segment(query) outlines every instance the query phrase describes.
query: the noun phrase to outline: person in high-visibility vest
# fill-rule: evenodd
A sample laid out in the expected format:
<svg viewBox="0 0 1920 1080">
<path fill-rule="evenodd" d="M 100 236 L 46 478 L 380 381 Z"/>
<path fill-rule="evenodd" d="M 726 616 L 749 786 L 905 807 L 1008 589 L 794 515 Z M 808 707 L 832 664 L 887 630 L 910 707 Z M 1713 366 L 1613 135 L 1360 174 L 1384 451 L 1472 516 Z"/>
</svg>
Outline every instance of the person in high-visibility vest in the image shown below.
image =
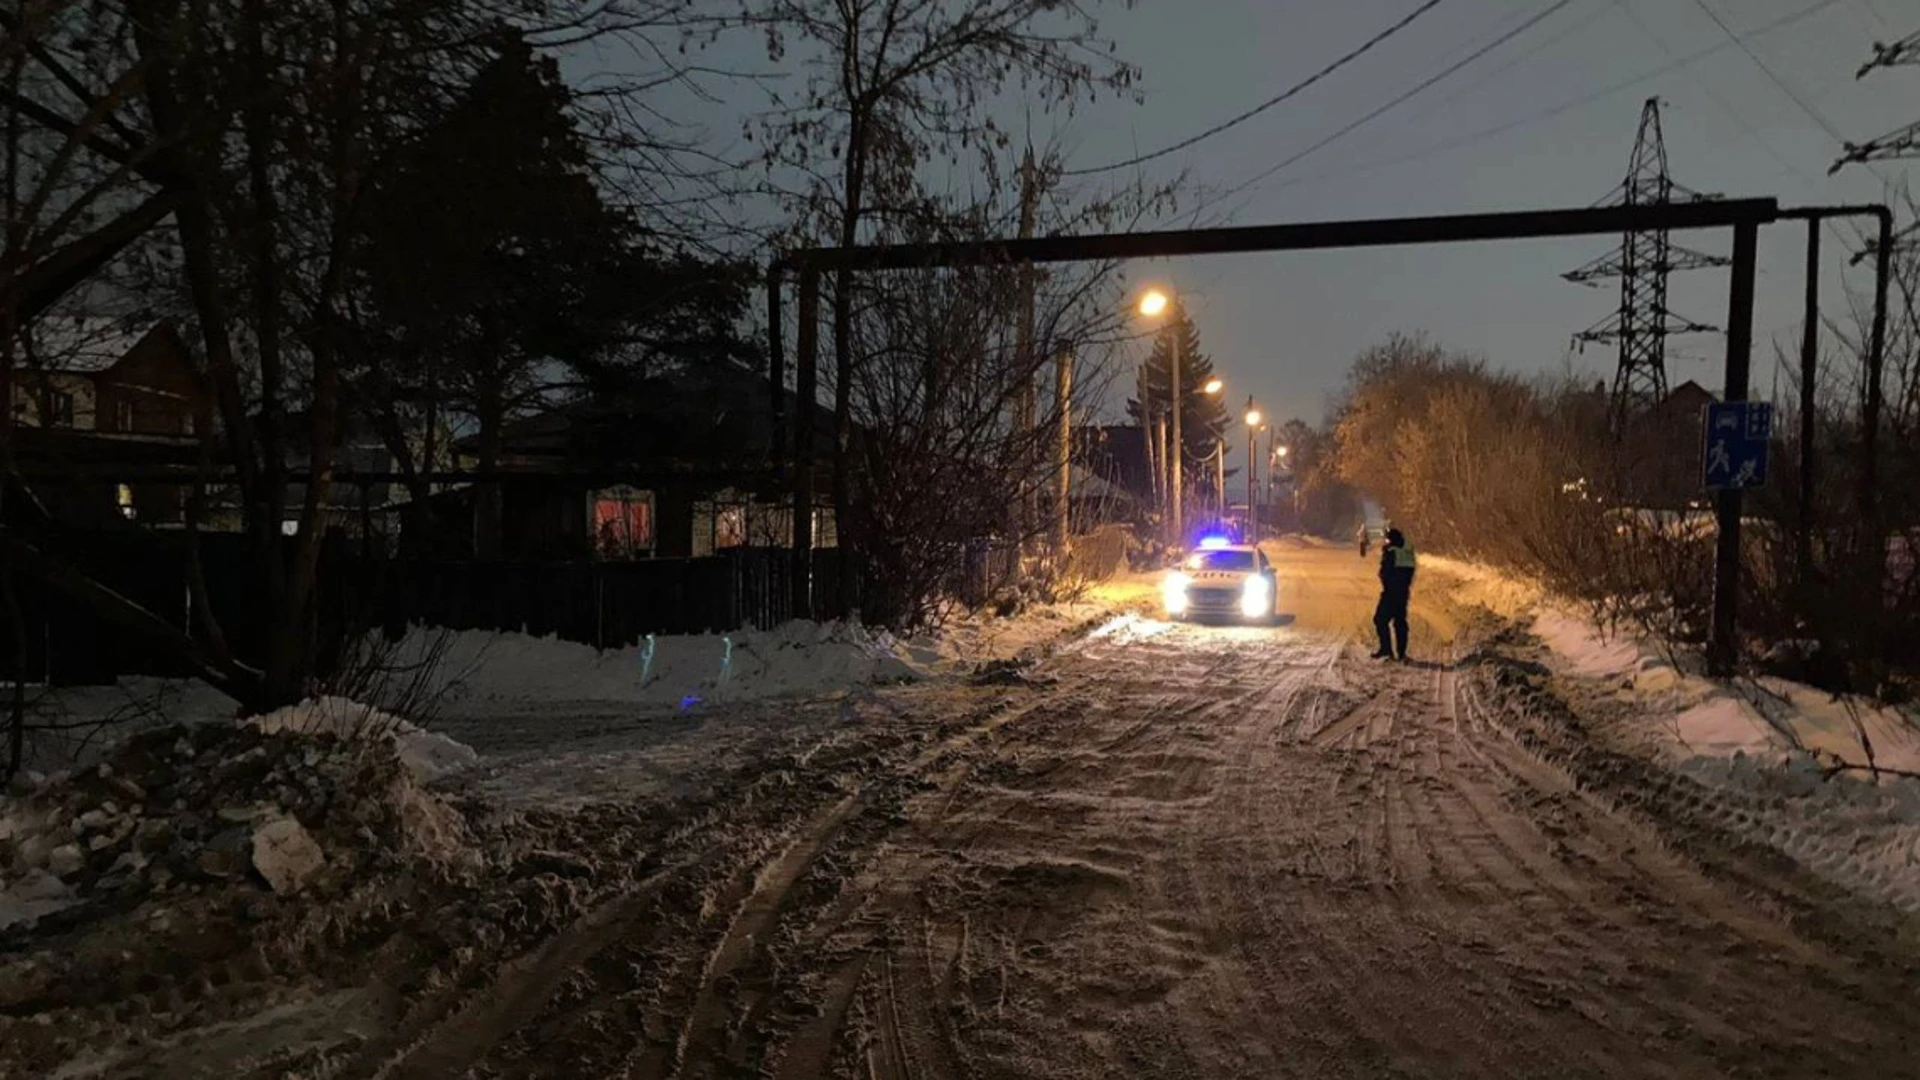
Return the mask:
<svg viewBox="0 0 1920 1080">
<path fill-rule="evenodd" d="M 1409 635 L 1408 612 L 1410 593 L 1416 570 L 1416 554 L 1397 527 L 1386 531 L 1379 572 L 1381 594 L 1375 610 L 1374 621 L 1380 644 L 1373 658 L 1406 660 Z"/>
</svg>

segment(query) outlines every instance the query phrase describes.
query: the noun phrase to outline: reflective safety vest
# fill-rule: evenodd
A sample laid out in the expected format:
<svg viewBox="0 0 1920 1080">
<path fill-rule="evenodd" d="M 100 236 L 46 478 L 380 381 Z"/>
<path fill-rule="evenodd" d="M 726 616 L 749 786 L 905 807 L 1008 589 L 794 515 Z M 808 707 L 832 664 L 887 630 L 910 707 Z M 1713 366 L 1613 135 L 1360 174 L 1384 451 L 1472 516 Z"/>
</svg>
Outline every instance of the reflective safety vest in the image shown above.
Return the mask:
<svg viewBox="0 0 1920 1080">
<path fill-rule="evenodd" d="M 1416 553 L 1410 546 L 1403 544 L 1392 549 L 1394 567 L 1400 569 L 1414 569 L 1416 565 Z"/>
</svg>

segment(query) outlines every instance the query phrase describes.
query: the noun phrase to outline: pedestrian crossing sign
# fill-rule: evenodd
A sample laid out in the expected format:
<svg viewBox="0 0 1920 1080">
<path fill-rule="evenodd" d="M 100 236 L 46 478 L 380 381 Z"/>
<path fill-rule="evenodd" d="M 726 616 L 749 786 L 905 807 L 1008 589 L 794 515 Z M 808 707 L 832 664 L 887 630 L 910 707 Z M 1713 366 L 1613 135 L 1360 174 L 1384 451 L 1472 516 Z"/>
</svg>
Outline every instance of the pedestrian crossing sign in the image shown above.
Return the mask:
<svg viewBox="0 0 1920 1080">
<path fill-rule="evenodd" d="M 1763 487 L 1767 482 L 1773 411 L 1771 403 L 1739 401 L 1707 405 L 1703 454 L 1703 484 L 1709 490 L 1741 490 Z"/>
</svg>

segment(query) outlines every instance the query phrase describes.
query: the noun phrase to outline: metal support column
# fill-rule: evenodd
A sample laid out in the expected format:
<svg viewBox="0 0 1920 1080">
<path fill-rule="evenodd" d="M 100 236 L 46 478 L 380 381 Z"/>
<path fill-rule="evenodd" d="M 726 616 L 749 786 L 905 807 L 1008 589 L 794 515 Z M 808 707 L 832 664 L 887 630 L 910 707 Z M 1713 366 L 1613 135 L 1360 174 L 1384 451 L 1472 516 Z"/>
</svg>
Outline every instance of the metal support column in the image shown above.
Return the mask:
<svg viewBox="0 0 1920 1080">
<path fill-rule="evenodd" d="M 1070 350 L 1061 347 L 1055 354 L 1056 376 L 1056 408 L 1058 416 L 1058 440 L 1056 449 L 1057 487 L 1055 558 L 1062 561 L 1067 557 L 1071 536 L 1072 388 L 1074 357 Z"/>
<path fill-rule="evenodd" d="M 767 281 L 768 355 L 768 374 L 770 386 L 770 425 L 769 448 L 775 483 L 785 482 L 788 456 L 786 421 L 785 360 L 783 345 L 782 291 L 784 283 L 784 270 L 776 264 L 769 269 Z"/>
<path fill-rule="evenodd" d="M 792 574 L 791 578 L 793 618 L 813 617 L 813 517 L 815 477 L 817 462 L 814 426 L 817 403 L 818 347 L 820 278 L 818 271 L 808 266 L 799 273 L 798 310 L 793 466 Z"/>
<path fill-rule="evenodd" d="M 1709 671 L 1721 676 L 1733 674 L 1738 659 L 1737 618 L 1742 555 L 1741 522 L 1744 494 L 1736 488 L 1716 492 L 1717 539 L 1711 633 L 1708 651 Z M 1753 222 L 1735 224 L 1728 315 L 1726 326 L 1727 349 L 1723 400 L 1729 402 L 1746 401 L 1749 389 L 1757 239 L 1758 226 Z"/>
<path fill-rule="evenodd" d="M 1823 222 L 1817 218 L 1809 218 L 1805 271 L 1805 304 L 1800 363 L 1799 416 L 1799 476 L 1795 550 L 1796 588 L 1803 591 L 1809 588 L 1813 566 L 1813 544 L 1814 518 L 1817 361 L 1819 317 L 1819 274 L 1820 238 Z"/>
<path fill-rule="evenodd" d="M 1866 396 L 1862 434 L 1863 452 L 1860 499 L 1864 517 L 1873 534 L 1875 542 L 1884 545 L 1884 536 L 1880 531 L 1877 479 L 1878 463 L 1878 437 L 1883 399 L 1883 370 L 1887 307 L 1887 292 L 1891 269 L 1890 262 L 1894 244 L 1891 212 L 1885 206 L 1874 207 L 1879 225 L 1876 249 L 1876 294 L 1869 349 Z"/>
</svg>

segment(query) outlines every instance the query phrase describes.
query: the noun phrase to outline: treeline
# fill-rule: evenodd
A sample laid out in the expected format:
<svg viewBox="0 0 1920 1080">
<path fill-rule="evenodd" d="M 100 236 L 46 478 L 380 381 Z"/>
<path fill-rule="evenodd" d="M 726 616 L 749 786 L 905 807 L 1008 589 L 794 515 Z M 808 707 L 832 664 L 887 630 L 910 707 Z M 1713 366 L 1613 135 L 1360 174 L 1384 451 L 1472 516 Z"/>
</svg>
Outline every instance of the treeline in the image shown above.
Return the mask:
<svg viewBox="0 0 1920 1080">
<path fill-rule="evenodd" d="M 1329 478 L 1375 498 L 1419 546 L 1519 571 L 1612 621 L 1687 647 L 1705 642 L 1713 597 L 1715 532 L 1710 498 L 1700 485 L 1703 394 L 1680 394 L 1617 434 L 1609 425 L 1605 386 L 1563 380 L 1524 380 L 1417 336 L 1400 335 L 1358 357 L 1334 413 Z M 1788 406 L 1777 421 L 1772 483 L 1747 499 L 1743 542 L 1742 659 L 1749 667 L 1788 674 L 1832 688 L 1902 699 L 1920 665 L 1920 575 L 1914 571 L 1920 488 L 1916 481 L 1911 334 L 1888 355 L 1889 435 L 1877 449 L 1874 516 L 1864 512 L 1860 396 L 1843 359 L 1815 397 L 1812 501 L 1801 502 L 1799 415 Z"/>
<path fill-rule="evenodd" d="M 761 365 L 763 273 L 776 252 L 791 248 L 1126 229 L 1167 206 L 1168 189 L 1069 185 L 1054 130 L 1019 147 L 997 119 L 1025 112 L 1065 124 L 1079 102 L 1134 94 L 1135 69 L 1098 34 L 1093 5 L 1021 0 L 985 7 L 942 0 L 748 0 L 721 10 L 669 0 L 95 0 L 20 0 L 0 8 L 0 397 L 45 392 L 75 316 L 111 315 L 130 331 L 171 320 L 211 393 L 192 431 L 202 444 L 185 515 L 188 538 L 230 512 L 250 539 L 268 631 L 243 662 L 213 619 L 196 564 L 192 632 L 153 616 L 62 560 L 60 530 L 1 429 L 0 623 L 19 574 L 169 649 L 255 710 L 299 699 L 328 678 L 315 641 L 316 566 L 348 440 L 379 439 L 408 490 L 400 536 L 413 554 L 435 554 L 434 474 L 500 465 L 507 424 L 559 402 L 630 394 L 676 364 Z M 985 535 L 1023 542 L 1045 534 L 1061 357 L 1073 357 L 1076 399 L 1098 394 L 1107 353 L 1125 342 L 1117 265 L 1034 271 L 1011 266 L 829 278 L 820 300 L 820 444 L 833 463 L 821 506 L 868 565 L 867 617 L 902 627 L 926 621 L 967 575 L 968 543 Z M 456 554 L 498 555 L 502 507 L 497 483 L 475 483 L 475 526 Z M 694 102 L 733 109 L 723 131 L 675 117 Z M 477 447 L 477 461 L 455 461 L 455 435 Z"/>
</svg>

